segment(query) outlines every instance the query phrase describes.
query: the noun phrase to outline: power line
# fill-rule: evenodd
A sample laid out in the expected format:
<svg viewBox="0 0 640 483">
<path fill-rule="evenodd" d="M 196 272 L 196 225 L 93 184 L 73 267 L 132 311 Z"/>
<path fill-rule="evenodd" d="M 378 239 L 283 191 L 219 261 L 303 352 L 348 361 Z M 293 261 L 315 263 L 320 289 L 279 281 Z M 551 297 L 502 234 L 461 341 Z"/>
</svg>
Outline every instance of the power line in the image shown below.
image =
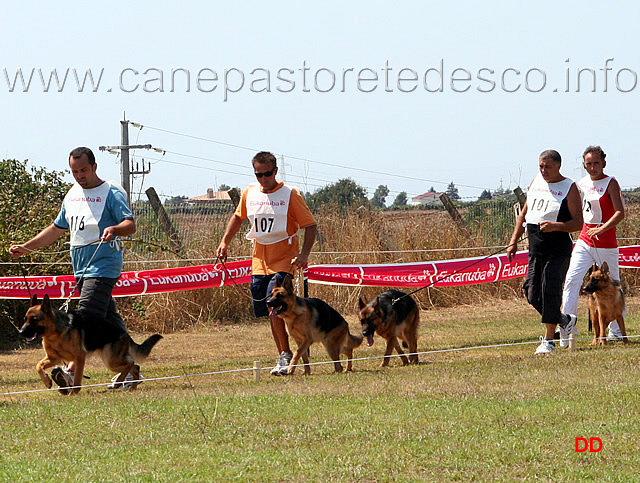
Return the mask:
<svg viewBox="0 0 640 483">
<path fill-rule="evenodd" d="M 251 178 L 253 175 L 242 172 L 231 171 L 222 169 L 198 165 L 176 161 L 172 161 L 163 156 L 162 158 L 156 158 L 147 156 L 145 159 L 165 163 L 206 170 L 236 175 Z M 321 188 L 325 186 L 320 184 L 309 183 L 308 180 L 311 180 L 323 183 L 333 183 L 336 181 L 303 176 L 289 173 L 288 176 L 298 179 L 308 187 Z M 181 153 L 169 151 L 164 151 L 167 153 L 194 159 L 219 163 L 224 165 L 237 166 L 237 164 L 220 161 L 215 159 Z M 389 190 L 389 194 L 398 194 L 402 191 Z M 375 192 L 375 189 L 370 187 L 364 187 L 368 191 Z M 407 195 L 414 195 L 414 193 L 407 193 Z"/>
<path fill-rule="evenodd" d="M 279 156 L 283 156 L 288 158 L 316 164 L 350 170 L 360 172 L 416 181 L 423 181 L 423 182 L 440 184 L 448 186 L 450 182 L 445 182 L 412 176 L 401 175 L 393 173 L 389 173 L 361 168 L 347 166 L 299 157 L 283 154 L 285 153 L 273 153 Z M 255 152 L 261 151 L 261 149 L 244 146 L 191 135 L 187 134 L 132 122 L 132 126 L 137 127 L 141 129 L 145 128 L 188 138 L 235 148 Z M 481 187 L 463 184 L 456 184 L 456 186 L 481 190 L 487 189 Z"/>
</svg>

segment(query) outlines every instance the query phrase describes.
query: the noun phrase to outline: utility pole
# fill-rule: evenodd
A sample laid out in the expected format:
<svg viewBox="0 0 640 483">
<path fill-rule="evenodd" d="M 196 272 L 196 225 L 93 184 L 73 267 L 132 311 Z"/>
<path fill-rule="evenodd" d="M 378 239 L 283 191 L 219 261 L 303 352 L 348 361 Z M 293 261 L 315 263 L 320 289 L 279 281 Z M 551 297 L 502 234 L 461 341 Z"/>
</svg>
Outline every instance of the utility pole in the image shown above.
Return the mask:
<svg viewBox="0 0 640 483">
<path fill-rule="evenodd" d="M 282 156 L 281 154 L 280 158 L 282 170 L 282 178 L 286 183 L 286 169 L 285 167 L 286 165 L 283 154 Z"/>
<path fill-rule="evenodd" d="M 129 141 L 128 122 L 125 118 L 121 123 L 121 143 L 122 147 L 121 152 L 121 184 L 127 195 L 127 201 L 130 206 L 131 200 L 130 174 L 129 155 Z"/>
<path fill-rule="evenodd" d="M 162 153 L 162 149 L 153 147 L 151 144 L 137 145 L 129 145 L 129 134 L 128 127 L 131 122 L 125 119 L 121 121 L 121 145 L 117 146 L 100 146 L 99 151 L 107 151 L 111 152 L 120 151 L 121 157 L 121 184 L 127 196 L 127 202 L 131 204 L 131 174 L 145 174 L 150 171 L 144 171 L 144 163 L 143 166 L 143 172 L 135 171 L 131 173 L 129 151 L 132 149 L 150 149 Z"/>
</svg>

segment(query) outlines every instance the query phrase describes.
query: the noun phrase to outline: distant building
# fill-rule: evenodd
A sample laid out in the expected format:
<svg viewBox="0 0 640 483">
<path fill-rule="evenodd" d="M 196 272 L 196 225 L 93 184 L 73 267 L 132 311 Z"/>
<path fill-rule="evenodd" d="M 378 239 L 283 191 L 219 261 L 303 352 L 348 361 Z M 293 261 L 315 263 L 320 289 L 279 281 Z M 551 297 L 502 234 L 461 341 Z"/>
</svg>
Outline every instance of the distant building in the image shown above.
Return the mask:
<svg viewBox="0 0 640 483">
<path fill-rule="evenodd" d="M 415 197 L 411 198 L 411 205 L 417 206 L 418 205 L 436 205 L 436 204 L 440 205 L 442 204 L 439 198 L 442 193 L 432 192 L 429 192 L 422 194 Z"/>
<path fill-rule="evenodd" d="M 205 205 L 219 205 L 228 204 L 233 202 L 226 191 L 215 191 L 211 188 L 208 188 L 206 195 L 199 196 L 191 198 L 185 200 L 185 203 L 202 206 Z"/>
</svg>

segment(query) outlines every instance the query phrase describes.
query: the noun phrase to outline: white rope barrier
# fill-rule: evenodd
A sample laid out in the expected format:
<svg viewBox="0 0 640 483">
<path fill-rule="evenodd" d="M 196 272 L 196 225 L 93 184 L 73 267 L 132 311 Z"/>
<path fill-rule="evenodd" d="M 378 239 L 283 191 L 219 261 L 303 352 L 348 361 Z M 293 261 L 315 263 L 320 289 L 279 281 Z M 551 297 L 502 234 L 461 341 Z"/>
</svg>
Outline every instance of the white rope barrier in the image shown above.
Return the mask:
<svg viewBox="0 0 640 483">
<path fill-rule="evenodd" d="M 325 255 L 382 254 L 405 253 L 428 253 L 462 251 L 495 250 L 505 248 L 503 244 L 499 246 L 467 247 L 432 249 L 392 250 L 354 251 L 314 251 L 309 254 L 316 255 Z M 186 258 L 174 259 L 152 260 L 125 260 L 123 264 L 140 264 L 197 262 L 216 261 L 217 257 L 207 257 L 203 258 Z M 55 262 L 51 263 L 43 262 L 23 262 L 23 265 L 71 265 L 71 262 Z M 64 254 L 69 251 L 50 252 L 30 250 L 45 255 Z M 251 258 L 251 256 L 239 256 L 233 257 L 229 256 L 228 260 L 246 260 Z M 618 238 L 619 241 L 640 240 L 640 238 Z M 18 262 L 0 262 L 0 265 L 14 265 Z M 125 242 L 129 240 L 122 240 Z"/>
<path fill-rule="evenodd" d="M 398 354 L 394 354 L 387 356 L 376 356 L 348 359 L 336 361 L 323 361 L 298 364 L 292 367 L 302 368 L 306 365 L 311 366 L 316 366 L 347 362 L 349 360 L 353 362 L 396 358 L 405 356 L 437 354 L 468 351 L 472 350 L 511 347 L 535 344 L 540 344 L 540 339 L 532 341 L 511 343 L 505 343 L 445 349 L 439 349 L 412 353 Z M 277 366 L 261 367 L 258 362 L 252 367 L 181 375 L 167 376 L 152 378 L 146 378 L 142 380 L 126 381 L 128 383 L 133 382 L 144 383 L 156 381 L 182 379 L 192 377 L 199 377 L 226 374 L 249 372 L 253 371 L 256 381 L 261 380 L 259 375 L 261 370 L 271 370 Z M 60 390 L 59 386 L 50 388 L 0 393 L 0 396 L 8 396 L 56 391 Z M 113 384 L 111 381 L 106 383 L 92 384 L 88 384 L 80 386 L 69 386 L 63 389 L 85 388 L 107 386 Z M 571 339 L 574 341 L 586 341 L 593 340 L 593 337 Z M 628 339 L 640 338 L 640 335 L 627 336 Z M 606 339 L 605 336 L 599 339 Z"/>
<path fill-rule="evenodd" d="M 486 247 L 475 247 L 455 248 L 433 249 L 397 250 L 359 251 L 334 251 L 310 252 L 314 255 L 337 255 L 360 254 L 376 254 L 409 253 L 421 253 L 440 252 L 463 251 L 492 250 L 503 248 L 505 246 L 488 246 Z M 189 258 L 154 260 L 125 260 L 123 264 L 150 263 L 148 264 L 159 263 L 197 262 L 216 261 L 216 257 L 207 257 L 205 258 Z M 70 262 L 51 263 L 41 262 L 23 262 L 23 265 L 71 265 Z M 228 257 L 229 260 L 243 260 L 250 259 L 252 256 L 244 256 L 240 257 Z M 63 252 L 37 252 L 45 255 L 63 253 L 68 253 L 68 251 Z M 0 262 L 0 265 L 13 265 L 17 262 Z"/>
</svg>

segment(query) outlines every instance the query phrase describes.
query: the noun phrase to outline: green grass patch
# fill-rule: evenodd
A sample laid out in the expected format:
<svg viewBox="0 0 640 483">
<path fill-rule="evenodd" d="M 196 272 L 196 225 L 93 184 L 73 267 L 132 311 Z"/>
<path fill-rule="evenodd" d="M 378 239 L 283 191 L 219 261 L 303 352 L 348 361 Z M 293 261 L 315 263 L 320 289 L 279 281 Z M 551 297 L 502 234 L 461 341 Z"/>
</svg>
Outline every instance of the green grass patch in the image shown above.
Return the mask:
<svg viewBox="0 0 640 483">
<path fill-rule="evenodd" d="M 552 356 L 533 356 L 536 344 L 425 354 L 417 366 L 401 367 L 397 358 L 385 369 L 379 368 L 380 360 L 356 361 L 353 374 L 333 374 L 331 366 L 312 366 L 312 376 L 269 377 L 266 372 L 258 382 L 248 372 L 148 381 L 131 393 L 109 391 L 101 387 L 86 388 L 76 397 L 63 397 L 54 392 L 0 396 L 0 481 L 421 481 L 550 480 L 637 481 L 640 472 L 636 460 L 640 451 L 637 380 L 639 343 L 594 348 L 581 340 L 575 352 L 557 350 Z M 147 378 L 219 371 L 250 366 L 259 359 L 266 368 L 275 357 L 266 325 L 248 324 L 230 328 L 166 335 L 142 370 Z M 535 340 L 541 329 L 533 310 L 520 301 L 501 307 L 464 307 L 423 312 L 419 345 L 420 351 Z M 1 354 L 0 391 L 7 392 L 36 389 L 42 386 L 32 366 L 41 356 L 41 348 Z M 600 437 L 603 449 L 596 453 L 576 453 L 575 437 Z M 92 383 L 107 382 L 110 376 L 97 360 L 87 367 Z M 358 348 L 355 357 L 380 356 L 385 346 L 379 338 L 372 348 Z M 311 362 L 326 360 L 324 348 L 312 346 Z M 637 321 L 632 314 L 628 321 L 629 333 L 636 333 Z"/>
</svg>

